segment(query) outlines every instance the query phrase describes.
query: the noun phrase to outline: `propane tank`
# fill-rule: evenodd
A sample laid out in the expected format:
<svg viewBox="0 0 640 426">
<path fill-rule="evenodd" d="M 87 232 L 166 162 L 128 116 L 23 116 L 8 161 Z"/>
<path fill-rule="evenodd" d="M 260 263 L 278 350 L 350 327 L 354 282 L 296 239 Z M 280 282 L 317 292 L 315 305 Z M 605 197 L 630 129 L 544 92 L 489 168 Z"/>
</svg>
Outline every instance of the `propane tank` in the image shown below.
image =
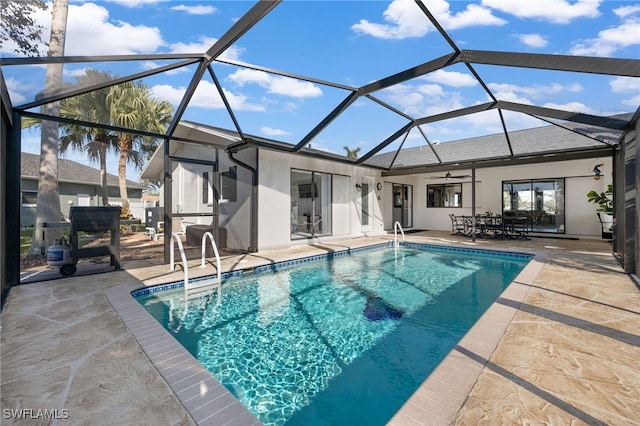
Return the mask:
<svg viewBox="0 0 640 426">
<path fill-rule="evenodd" d="M 55 241 L 55 245 L 48 248 L 47 253 L 47 261 L 48 265 L 52 266 L 59 267 L 72 263 L 71 248 L 66 242 L 64 238 Z"/>
</svg>

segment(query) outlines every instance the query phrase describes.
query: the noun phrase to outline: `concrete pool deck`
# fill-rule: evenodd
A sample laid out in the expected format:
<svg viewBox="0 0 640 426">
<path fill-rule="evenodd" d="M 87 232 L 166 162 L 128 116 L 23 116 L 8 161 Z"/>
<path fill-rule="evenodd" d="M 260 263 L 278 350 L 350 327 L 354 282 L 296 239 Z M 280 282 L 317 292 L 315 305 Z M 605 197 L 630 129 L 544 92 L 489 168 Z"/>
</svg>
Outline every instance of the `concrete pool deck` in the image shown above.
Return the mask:
<svg viewBox="0 0 640 426">
<path fill-rule="evenodd" d="M 431 231 L 406 235 L 409 241 L 536 253 L 536 262 L 511 285 L 389 423 L 398 425 L 483 424 L 528 423 L 637 425 L 640 417 L 640 289 L 622 270 L 606 241 L 535 238 L 528 240 L 479 240 L 475 242 L 443 232 Z M 168 266 L 147 260 L 126 262 L 122 271 L 20 285 L 12 289 L 2 315 L 0 380 L 2 424 L 254 424 L 255 418 L 217 386 L 217 381 L 192 364 L 149 318 L 140 315 L 131 296 L 127 296 L 130 289 L 182 279 L 182 271 L 167 274 Z M 224 258 L 222 270 L 244 269 L 263 264 L 381 242 L 389 238 L 360 238 Z M 197 262 L 190 262 L 190 276 L 212 274 L 213 267 L 196 268 Z M 47 414 L 58 419 L 45 420 Z"/>
</svg>

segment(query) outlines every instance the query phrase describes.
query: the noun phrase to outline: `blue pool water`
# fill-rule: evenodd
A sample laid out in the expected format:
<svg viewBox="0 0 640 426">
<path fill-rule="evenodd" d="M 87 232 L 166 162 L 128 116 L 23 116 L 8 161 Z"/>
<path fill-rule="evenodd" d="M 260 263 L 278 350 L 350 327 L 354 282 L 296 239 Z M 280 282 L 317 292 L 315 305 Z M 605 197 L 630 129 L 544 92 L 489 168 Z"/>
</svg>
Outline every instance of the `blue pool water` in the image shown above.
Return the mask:
<svg viewBox="0 0 640 426">
<path fill-rule="evenodd" d="M 153 292 L 136 298 L 184 346 L 246 406 L 266 425 L 351 424 L 383 425 L 388 421 L 530 260 L 530 256 L 407 245 L 396 252 L 389 247 L 276 268 L 276 270 L 229 278 L 224 281 L 220 301 L 216 294 L 185 302 L 183 289 Z"/>
</svg>

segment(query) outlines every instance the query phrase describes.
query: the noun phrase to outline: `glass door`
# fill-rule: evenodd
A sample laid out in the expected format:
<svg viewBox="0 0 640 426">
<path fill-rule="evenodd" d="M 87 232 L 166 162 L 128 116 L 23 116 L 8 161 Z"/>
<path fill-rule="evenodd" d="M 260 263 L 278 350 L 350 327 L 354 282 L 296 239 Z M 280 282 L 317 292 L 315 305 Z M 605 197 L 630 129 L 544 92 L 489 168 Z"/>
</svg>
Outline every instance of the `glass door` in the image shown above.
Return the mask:
<svg viewBox="0 0 640 426">
<path fill-rule="evenodd" d="M 172 204 L 171 208 L 172 218 L 172 232 L 185 236 L 187 245 L 201 246 L 201 236 L 206 232 L 211 232 L 216 240 L 218 239 L 217 230 L 217 196 L 214 183 L 216 177 L 215 164 L 192 163 L 183 161 L 172 161 Z M 187 232 L 191 225 L 191 232 Z"/>
<path fill-rule="evenodd" d="M 526 217 L 530 226 L 530 230 L 534 232 L 563 233 L 565 228 L 564 199 L 564 179 L 552 179 L 550 180 L 512 181 L 503 182 L 503 215 L 507 216 Z"/>
<path fill-rule="evenodd" d="M 395 222 L 399 222 L 403 228 L 412 227 L 412 185 L 396 184 L 394 183 L 392 187 L 393 198 L 392 196 L 393 207 L 392 214 L 393 226 Z"/>
<path fill-rule="evenodd" d="M 310 238 L 321 235 L 328 235 L 331 231 L 331 175 L 329 174 L 291 169 L 291 239 Z"/>
</svg>

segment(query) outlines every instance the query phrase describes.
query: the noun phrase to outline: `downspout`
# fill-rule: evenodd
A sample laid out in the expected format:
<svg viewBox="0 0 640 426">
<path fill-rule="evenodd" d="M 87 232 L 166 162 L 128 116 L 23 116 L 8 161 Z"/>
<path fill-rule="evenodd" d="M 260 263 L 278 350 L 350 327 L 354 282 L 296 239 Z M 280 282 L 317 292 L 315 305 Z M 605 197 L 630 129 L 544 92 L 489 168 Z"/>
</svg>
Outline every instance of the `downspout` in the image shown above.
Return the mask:
<svg viewBox="0 0 640 426">
<path fill-rule="evenodd" d="M 258 176 L 257 169 L 233 157 L 235 153 L 227 151 L 230 160 L 234 163 L 250 171 L 252 176 L 252 184 L 251 182 L 252 189 L 250 203 L 250 244 L 247 250 L 252 253 L 257 252 L 258 217 L 258 196 L 257 198 Z M 256 149 L 256 157 L 258 151 Z"/>
</svg>

